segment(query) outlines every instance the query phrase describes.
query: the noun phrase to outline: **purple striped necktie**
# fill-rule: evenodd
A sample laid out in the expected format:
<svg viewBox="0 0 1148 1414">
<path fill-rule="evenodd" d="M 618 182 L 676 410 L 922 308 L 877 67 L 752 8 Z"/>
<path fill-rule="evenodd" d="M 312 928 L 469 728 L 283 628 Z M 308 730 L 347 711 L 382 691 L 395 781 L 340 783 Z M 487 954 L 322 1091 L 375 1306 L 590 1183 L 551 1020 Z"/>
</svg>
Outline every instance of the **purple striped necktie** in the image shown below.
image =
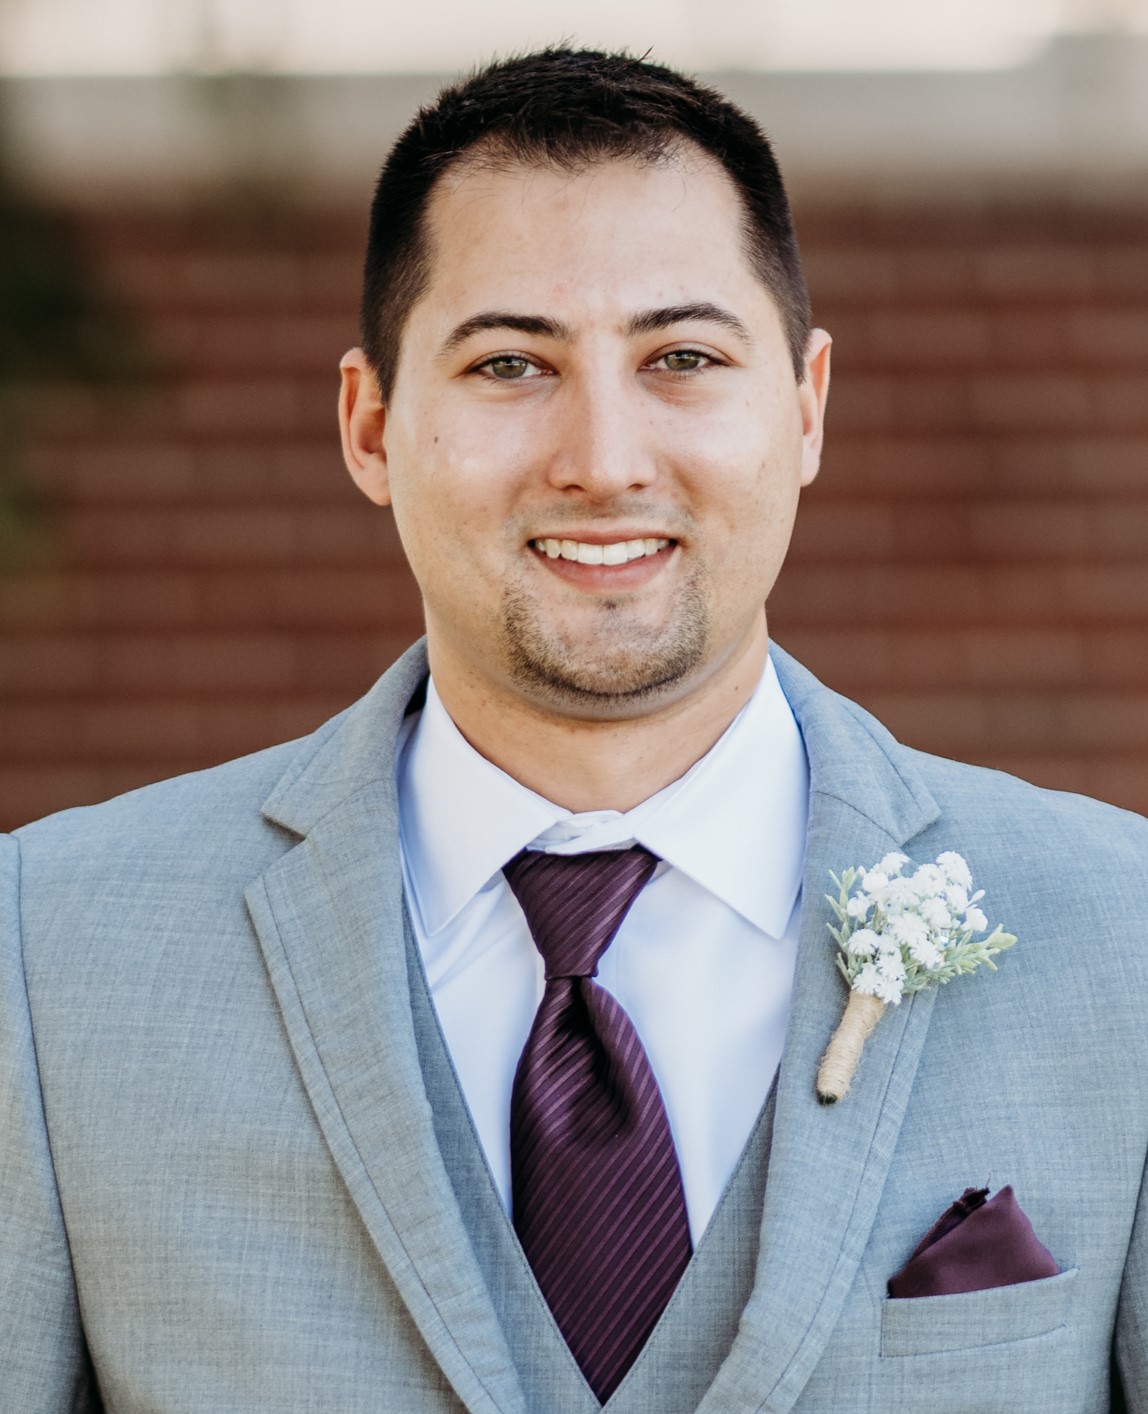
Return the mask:
<svg viewBox="0 0 1148 1414">
<path fill-rule="evenodd" d="M 648 1058 L 631 1020 L 610 993 L 593 981 L 600 960 L 633 901 L 656 867 L 657 858 L 642 847 L 569 856 L 523 851 L 505 866 L 505 875 L 522 908 L 545 965 L 545 991 L 516 1071 L 511 1101 L 511 1161 L 514 1227 L 557 1325 L 595 1395 L 604 1403 L 624 1378 L 664 1310 L 690 1258 L 691 1246 L 681 1175 L 663 1102 Z"/>
</svg>

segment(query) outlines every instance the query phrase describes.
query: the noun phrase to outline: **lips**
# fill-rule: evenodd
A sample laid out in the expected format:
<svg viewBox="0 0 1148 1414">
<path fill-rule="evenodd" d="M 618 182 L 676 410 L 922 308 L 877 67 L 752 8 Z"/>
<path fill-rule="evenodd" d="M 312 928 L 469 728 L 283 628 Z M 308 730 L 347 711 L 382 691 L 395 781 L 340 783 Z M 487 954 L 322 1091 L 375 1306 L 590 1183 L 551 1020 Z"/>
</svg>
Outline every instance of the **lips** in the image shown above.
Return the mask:
<svg viewBox="0 0 1148 1414">
<path fill-rule="evenodd" d="M 530 542 L 533 549 L 551 559 L 561 559 L 587 565 L 621 565 L 656 554 L 673 543 L 667 538 L 657 537 L 638 538 L 604 544 L 546 537 L 535 539 Z"/>
</svg>

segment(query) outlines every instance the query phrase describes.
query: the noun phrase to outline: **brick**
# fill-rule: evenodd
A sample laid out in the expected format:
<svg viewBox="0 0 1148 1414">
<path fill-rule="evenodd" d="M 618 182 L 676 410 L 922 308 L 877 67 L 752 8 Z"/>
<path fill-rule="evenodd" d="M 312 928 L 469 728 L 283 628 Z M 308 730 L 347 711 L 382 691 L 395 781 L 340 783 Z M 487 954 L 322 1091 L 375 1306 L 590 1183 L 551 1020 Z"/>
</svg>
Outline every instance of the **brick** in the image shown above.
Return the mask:
<svg viewBox="0 0 1148 1414">
<path fill-rule="evenodd" d="M 1144 245 L 1142 239 L 1138 244 L 1104 250 L 1097 262 L 1096 288 L 1103 294 L 1120 298 L 1133 297 L 1148 298 L 1148 266 L 1145 261 Z"/>
<path fill-rule="evenodd" d="M 184 372 L 247 375 L 269 372 L 284 373 L 328 374 L 334 383 L 338 359 L 357 340 L 350 309 L 344 317 L 321 314 L 269 315 L 259 318 L 215 314 L 193 315 L 185 312 L 159 321 L 156 331 L 165 354 Z"/>
<path fill-rule="evenodd" d="M 1089 683 L 1091 676 L 1088 667 L 1088 635 L 1059 626 L 1052 629 L 1013 628 L 1009 627 L 974 629 L 961 634 L 961 658 L 966 682 L 986 687 L 1078 687 Z"/>
<path fill-rule="evenodd" d="M 172 554 L 179 562 L 205 566 L 257 565 L 290 562 L 299 553 L 306 512 L 295 508 L 279 509 L 271 505 L 194 510 L 184 513 L 173 528 Z"/>
<path fill-rule="evenodd" d="M 205 434 L 268 433 L 294 429 L 298 424 L 298 390 L 295 380 L 284 378 L 260 378 L 228 379 L 213 377 L 180 385 L 177 397 L 177 414 L 181 428 L 192 436 Z"/>
<path fill-rule="evenodd" d="M 1148 564 L 1118 564 L 1112 565 L 1080 567 L 1066 566 L 1061 574 L 1065 601 L 1074 617 L 1081 622 L 1095 621 L 1112 626 L 1135 623 L 1148 629 Z"/>
<path fill-rule="evenodd" d="M 983 745 L 988 736 L 987 726 L 989 705 L 987 698 L 966 693 L 893 693 L 878 691 L 863 695 L 862 704 L 882 721 L 898 739 L 910 745 L 941 755 L 965 755 Z"/>
<path fill-rule="evenodd" d="M 291 441 L 215 443 L 203 446 L 196 451 L 197 477 L 203 498 L 209 502 L 276 501 L 359 504 L 362 496 L 354 487 L 342 461 L 334 421 L 326 434 L 310 439 L 292 437 Z"/>
<path fill-rule="evenodd" d="M 77 765 L 6 765 L 0 765 L 0 829 L 11 830 L 51 813 L 77 805 L 94 803 L 106 797 L 98 767 Z"/>
<path fill-rule="evenodd" d="M 987 318 L 981 313 L 963 310 L 939 310 L 917 311 L 898 308 L 892 311 L 879 311 L 869 320 L 869 341 L 865 351 L 871 361 L 899 368 L 926 369 L 937 367 L 965 368 L 982 364 L 991 358 L 993 346 Z"/>
<path fill-rule="evenodd" d="M 58 763 L 75 759 L 80 747 L 80 736 L 84 719 L 84 709 L 73 703 L 47 703 L 42 701 L 31 704 L 0 700 L 0 763 L 42 761 Z"/>
<path fill-rule="evenodd" d="M 298 530 L 300 555 L 306 562 L 336 564 L 380 562 L 388 544 L 392 543 L 393 521 L 390 512 L 381 512 L 364 499 L 358 504 L 340 508 L 317 506 L 302 518 Z"/>
<path fill-rule="evenodd" d="M 895 381 L 888 377 L 855 374 L 836 386 L 829 404 L 828 423 L 830 439 L 844 432 L 888 430 L 896 426 L 894 415 Z"/>
<path fill-rule="evenodd" d="M 1131 362 L 1148 367 L 1148 312 L 1144 308 L 1133 310 L 1101 309 L 1070 312 L 1066 321 L 1072 348 L 1080 359 L 1092 365 L 1104 365 Z"/>
<path fill-rule="evenodd" d="M 371 567 L 352 571 L 315 571 L 301 574 L 276 576 L 273 588 L 274 603 L 273 621 L 282 626 L 298 625 L 301 629 L 319 626 L 398 629 L 416 634 L 421 631 L 422 606 L 419 592 L 411 574 L 401 566 L 390 569 Z"/>
<path fill-rule="evenodd" d="M 142 446 L 129 443 L 63 449 L 41 446 L 31 460 L 30 471 L 36 485 L 66 499 L 69 504 L 116 505 L 144 502 L 183 500 L 196 491 L 193 454 L 173 443 L 154 443 Z"/>
<path fill-rule="evenodd" d="M 973 255 L 969 248 L 946 244 L 919 246 L 914 241 L 903 240 L 894 256 L 897 279 L 897 295 L 908 300 L 942 300 L 967 299 L 974 287 L 976 273 Z"/>
<path fill-rule="evenodd" d="M 1085 791 L 1122 808 L 1134 811 L 1142 815 L 1148 815 L 1148 752 L 1134 755 L 1105 756 L 1089 761 L 1083 787 Z"/>
<path fill-rule="evenodd" d="M 975 409 L 971 407 L 968 381 L 962 377 L 915 374 L 903 374 L 895 379 L 890 430 L 914 432 L 924 429 L 943 432 L 964 430 L 975 424 Z"/>
<path fill-rule="evenodd" d="M 194 703 L 157 699 L 135 698 L 129 701 L 95 702 L 86 705 L 80 729 L 80 745 L 88 758 L 97 762 L 165 758 L 173 761 L 196 760 L 203 750 L 200 710 Z"/>
<path fill-rule="evenodd" d="M 172 294 L 196 308 L 236 310 L 276 310 L 292 308 L 304 286 L 300 261 L 293 255 L 270 248 L 242 253 L 224 250 L 187 253 L 175 269 L 176 281 Z"/>
<path fill-rule="evenodd" d="M 1148 477 L 1148 437 L 1116 437 L 1098 432 L 1082 437 L 1023 436 L 1003 438 L 995 444 L 992 453 L 993 479 L 1002 492 L 1032 492 L 1044 495 L 1080 492 L 1094 499 L 1104 496 L 1122 496 L 1127 493 L 1143 494 Z"/>
<path fill-rule="evenodd" d="M 1022 299 L 1079 298 L 1092 294 L 1096 287 L 1096 263 L 1089 251 L 1061 245 L 1050 244 L 984 251 L 975 258 L 977 287 L 988 296 L 1011 300 Z"/>
<path fill-rule="evenodd" d="M 1148 431 L 1148 380 L 1143 372 L 1133 376 L 1113 375 L 1098 380 L 1093 395 L 1096 419 L 1102 427 L 1140 433 Z"/>
<path fill-rule="evenodd" d="M 1099 686 L 1148 688 L 1148 630 L 1138 629 L 1123 631 L 1116 629 L 1107 629 L 1088 634 L 1084 643 L 1085 660 L 1090 677 Z"/>
<path fill-rule="evenodd" d="M 1040 559 L 1066 559 L 1088 557 L 1143 558 L 1148 542 L 1148 500 L 1117 505 L 1092 505 L 1085 501 L 1036 504 L 997 502 L 980 505 L 972 514 L 972 546 L 980 555 Z"/>
<path fill-rule="evenodd" d="M 820 301 L 832 301 L 844 304 L 868 303 L 892 298 L 897 288 L 897 265 L 895 256 L 890 252 L 841 247 L 821 248 L 814 246 L 804 256 L 807 280 L 814 297 L 815 309 L 820 309 Z"/>
<path fill-rule="evenodd" d="M 176 629 L 196 626 L 201 616 L 199 609 L 199 585 L 193 575 L 143 569 L 135 573 L 104 573 L 77 577 L 76 595 L 82 606 L 80 621 L 93 632 L 112 632 L 135 629 Z"/>
<path fill-rule="evenodd" d="M 100 645 L 96 638 L 60 635 L 34 639 L 0 639 L 0 699 L 25 698 L 44 695 L 66 695 L 91 691 L 98 683 L 100 663 Z"/>
<path fill-rule="evenodd" d="M 348 698 L 364 693 L 374 680 L 409 647 L 414 638 L 392 633 L 341 634 L 326 633 L 311 637 L 300 649 L 298 686 L 309 694 L 346 694 Z"/>
<path fill-rule="evenodd" d="M 176 510 L 144 510 L 125 508 L 115 510 L 79 508 L 70 512 L 62 525 L 64 545 L 72 563 L 78 566 L 123 568 L 135 565 L 170 561 L 174 558 L 181 517 Z"/>
<path fill-rule="evenodd" d="M 825 683 L 840 691 L 851 692 L 888 681 L 892 674 L 892 636 L 889 632 L 869 629 L 836 629 L 819 627 L 815 628 L 798 628 L 783 634 L 783 646 Z M 774 631 L 774 617 L 771 606 L 770 629 Z"/>
<path fill-rule="evenodd" d="M 1071 431 L 1090 428 L 1094 420 L 1094 389 L 1082 379 L 1052 374 L 1022 375 L 972 378 L 970 389 L 970 412 L 977 425 L 992 429 L 1046 432 L 1051 429 Z"/>
<path fill-rule="evenodd" d="M 894 547 L 894 531 L 893 510 L 889 503 L 854 503 L 841 505 L 818 503 L 804 505 L 799 514 L 790 550 L 791 561 L 798 562 L 867 558 L 890 555 Z"/>
<path fill-rule="evenodd" d="M 101 682 L 105 690 L 130 691 L 147 695 L 158 693 L 273 692 L 293 688 L 298 680 L 297 646 L 285 635 L 240 635 L 182 635 L 163 639 L 138 635 L 126 636 L 109 642 L 104 648 L 101 666 Z"/>
<path fill-rule="evenodd" d="M 822 473 L 809 496 L 862 493 L 891 496 L 938 496 L 971 495 L 991 488 L 995 480 L 993 462 L 994 448 L 986 439 L 965 434 L 894 435 L 876 434 L 842 438 L 831 436 L 824 456 Z"/>
<path fill-rule="evenodd" d="M 334 694 L 326 696 L 290 697 L 272 700 L 205 702 L 200 709 L 204 753 L 215 759 L 226 759 L 308 734 L 349 704 L 351 697 Z"/>
<path fill-rule="evenodd" d="M 0 633 L 6 635 L 14 633 L 41 633 L 59 631 L 73 623 L 78 613 L 75 581 L 50 572 L 34 571 L 5 579 L 0 577 Z"/>
</svg>

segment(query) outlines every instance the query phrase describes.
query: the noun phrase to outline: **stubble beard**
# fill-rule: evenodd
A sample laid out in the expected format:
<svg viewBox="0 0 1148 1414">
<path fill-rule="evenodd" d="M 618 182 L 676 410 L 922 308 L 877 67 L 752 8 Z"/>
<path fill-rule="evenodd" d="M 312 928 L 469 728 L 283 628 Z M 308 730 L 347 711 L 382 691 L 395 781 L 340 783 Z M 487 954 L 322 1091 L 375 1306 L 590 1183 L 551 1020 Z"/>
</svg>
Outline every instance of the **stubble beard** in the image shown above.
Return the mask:
<svg viewBox="0 0 1148 1414">
<path fill-rule="evenodd" d="M 502 604 L 500 625 L 506 659 L 514 683 L 526 693 L 555 707 L 584 716 L 617 717 L 667 696 L 704 661 L 710 637 L 710 607 L 701 586 L 693 581 L 681 586 L 668 624 L 658 629 L 627 623 L 628 603 L 621 599 L 603 601 L 599 606 L 598 622 L 593 632 L 574 641 L 543 620 L 530 596 L 518 590 L 507 591 Z"/>
</svg>

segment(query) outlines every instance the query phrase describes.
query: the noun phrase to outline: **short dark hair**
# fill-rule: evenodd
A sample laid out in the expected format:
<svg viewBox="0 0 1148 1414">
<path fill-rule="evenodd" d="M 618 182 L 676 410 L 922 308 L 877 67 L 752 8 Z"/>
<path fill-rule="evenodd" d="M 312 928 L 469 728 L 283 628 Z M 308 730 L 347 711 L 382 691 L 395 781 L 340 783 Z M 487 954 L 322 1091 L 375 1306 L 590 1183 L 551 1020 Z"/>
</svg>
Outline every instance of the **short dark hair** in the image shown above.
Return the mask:
<svg viewBox="0 0 1148 1414">
<path fill-rule="evenodd" d="M 437 179 L 452 166 L 481 154 L 483 162 L 546 166 L 575 171 L 600 160 L 621 159 L 652 163 L 668 157 L 685 142 L 693 143 L 720 163 L 737 189 L 744 209 L 746 250 L 754 269 L 777 303 L 797 379 L 801 382 L 811 320 L 808 295 L 783 182 L 771 145 L 755 120 L 722 95 L 673 70 L 624 54 L 552 48 L 492 64 L 442 91 L 433 104 L 422 108 L 394 145 L 381 172 L 371 209 L 360 316 L 362 348 L 377 376 L 384 402 L 392 396 L 403 327 L 430 276 L 431 249 L 425 214 Z"/>
</svg>

